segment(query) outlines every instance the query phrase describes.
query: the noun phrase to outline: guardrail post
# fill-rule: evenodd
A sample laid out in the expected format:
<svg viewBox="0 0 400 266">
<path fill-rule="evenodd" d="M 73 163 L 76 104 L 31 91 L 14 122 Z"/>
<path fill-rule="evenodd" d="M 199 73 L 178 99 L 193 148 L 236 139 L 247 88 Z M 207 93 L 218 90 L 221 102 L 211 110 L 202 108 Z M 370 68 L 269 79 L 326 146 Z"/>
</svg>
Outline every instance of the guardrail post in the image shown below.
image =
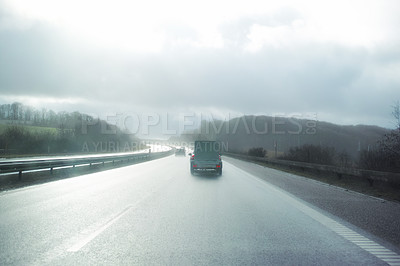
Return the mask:
<svg viewBox="0 0 400 266">
<path fill-rule="evenodd" d="M 18 180 L 21 181 L 22 181 L 22 170 L 20 170 L 18 176 Z"/>
<path fill-rule="evenodd" d="M 53 167 L 50 168 L 50 173 L 53 174 Z"/>
</svg>

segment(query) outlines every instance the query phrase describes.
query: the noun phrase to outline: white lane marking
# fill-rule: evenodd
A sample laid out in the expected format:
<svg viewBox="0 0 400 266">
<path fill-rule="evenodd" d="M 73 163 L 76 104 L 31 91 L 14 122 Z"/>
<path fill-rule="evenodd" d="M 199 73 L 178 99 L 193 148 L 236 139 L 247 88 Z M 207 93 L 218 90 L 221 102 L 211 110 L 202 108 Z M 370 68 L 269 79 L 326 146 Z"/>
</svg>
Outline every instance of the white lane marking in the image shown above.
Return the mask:
<svg viewBox="0 0 400 266">
<path fill-rule="evenodd" d="M 367 242 L 353 241 L 354 243 L 358 245 L 362 245 L 366 247 L 376 247 L 376 244 L 371 242 Z"/>
<path fill-rule="evenodd" d="M 267 188 L 276 192 L 280 197 L 293 206 L 305 214 L 322 224 L 342 237 L 346 239 L 369 253 L 385 262 L 390 265 L 400 265 L 400 255 L 386 248 L 372 240 L 366 237 L 361 235 L 342 224 L 317 211 L 303 203 L 300 200 L 276 187 L 250 174 L 231 164 L 230 165 L 235 168 L 246 176 L 252 178 L 250 179 L 258 182 L 258 183 Z M 371 243 L 375 245 L 371 247 Z"/>
<path fill-rule="evenodd" d="M 104 231 L 116 222 L 130 210 L 134 209 L 135 208 L 142 202 L 148 198 L 162 188 L 161 184 L 157 189 L 152 192 L 147 193 L 147 194 L 133 204 L 128 206 L 122 211 L 102 226 L 89 235 L 84 232 L 80 234 L 85 236 L 84 237 L 78 241 L 66 251 L 71 252 L 77 252 L 94 239 Z M 174 176 L 171 176 L 167 178 L 164 180 L 167 181 L 171 180 Z"/>
<path fill-rule="evenodd" d="M 120 213 L 114 218 L 112 219 L 94 232 L 93 233 L 77 242 L 77 243 L 67 250 L 69 252 L 76 252 L 78 251 L 87 244 L 99 235 L 105 230 L 117 221 L 134 206 L 128 206 Z"/>
<path fill-rule="evenodd" d="M 84 236 L 83 238 L 78 241 L 66 251 L 71 252 L 77 252 L 94 239 L 104 231 L 116 222 L 122 217 L 130 210 L 149 197 L 151 195 L 150 193 L 145 196 L 133 204 L 128 206 L 113 218 L 106 223 L 95 231 L 89 235 Z"/>
</svg>

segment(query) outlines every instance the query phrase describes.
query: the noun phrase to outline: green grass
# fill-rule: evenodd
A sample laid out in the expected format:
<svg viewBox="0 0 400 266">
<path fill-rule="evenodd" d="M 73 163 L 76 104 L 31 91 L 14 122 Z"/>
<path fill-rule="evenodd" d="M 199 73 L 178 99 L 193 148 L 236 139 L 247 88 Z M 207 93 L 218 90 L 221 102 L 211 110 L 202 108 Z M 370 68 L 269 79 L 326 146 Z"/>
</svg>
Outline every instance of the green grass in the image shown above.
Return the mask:
<svg viewBox="0 0 400 266">
<path fill-rule="evenodd" d="M 16 125 L 4 124 L 0 124 L 0 134 L 3 134 L 7 128 L 14 126 L 22 127 L 30 133 L 35 134 L 57 134 L 57 128 L 48 127 L 44 127 L 25 125 Z"/>
</svg>

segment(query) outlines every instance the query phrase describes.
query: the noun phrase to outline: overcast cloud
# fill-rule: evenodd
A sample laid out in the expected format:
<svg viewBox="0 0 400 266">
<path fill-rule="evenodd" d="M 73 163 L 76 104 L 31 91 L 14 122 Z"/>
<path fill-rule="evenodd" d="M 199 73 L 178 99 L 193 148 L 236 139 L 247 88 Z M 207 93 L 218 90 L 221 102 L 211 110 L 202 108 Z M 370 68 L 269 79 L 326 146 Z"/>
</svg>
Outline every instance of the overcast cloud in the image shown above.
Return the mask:
<svg viewBox="0 0 400 266">
<path fill-rule="evenodd" d="M 257 114 L 270 114 L 316 113 L 318 119 L 343 124 L 373 124 L 391 128 L 391 106 L 400 97 L 400 1 L 278 1 L 244 1 L 232 3 L 228 1 L 144 1 L 136 3 L 129 1 L 33 1 L 0 1 L 0 103 L 19 101 L 55 109 L 76 110 L 101 115 L 114 112 L 134 113 L 147 112 L 201 112 Z"/>
</svg>

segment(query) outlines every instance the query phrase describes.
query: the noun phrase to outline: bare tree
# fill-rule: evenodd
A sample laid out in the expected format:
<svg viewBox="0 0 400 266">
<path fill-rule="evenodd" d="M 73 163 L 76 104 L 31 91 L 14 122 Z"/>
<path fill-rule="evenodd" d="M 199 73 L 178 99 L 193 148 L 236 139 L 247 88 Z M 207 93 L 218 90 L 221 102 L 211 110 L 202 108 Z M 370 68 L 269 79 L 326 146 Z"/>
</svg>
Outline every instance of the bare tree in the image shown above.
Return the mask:
<svg viewBox="0 0 400 266">
<path fill-rule="evenodd" d="M 393 107 L 393 109 L 392 113 L 396 121 L 396 129 L 392 130 L 390 133 L 386 134 L 382 140 L 380 141 L 380 145 L 382 150 L 387 156 L 387 160 L 395 167 L 400 167 L 400 104 L 398 100 Z"/>
<path fill-rule="evenodd" d="M 16 121 L 21 119 L 22 115 L 21 117 L 22 109 L 22 104 L 17 102 L 15 102 L 11 105 L 12 119 L 12 120 Z"/>
<path fill-rule="evenodd" d="M 25 107 L 24 118 L 25 122 L 29 123 L 31 120 L 33 113 L 33 108 L 29 106 L 27 106 Z"/>
<path fill-rule="evenodd" d="M 398 100 L 395 104 L 395 105 L 392 106 L 393 108 L 392 114 L 396 120 L 395 119 L 396 127 L 396 128 L 399 132 L 400 130 L 400 103 Z"/>
</svg>

